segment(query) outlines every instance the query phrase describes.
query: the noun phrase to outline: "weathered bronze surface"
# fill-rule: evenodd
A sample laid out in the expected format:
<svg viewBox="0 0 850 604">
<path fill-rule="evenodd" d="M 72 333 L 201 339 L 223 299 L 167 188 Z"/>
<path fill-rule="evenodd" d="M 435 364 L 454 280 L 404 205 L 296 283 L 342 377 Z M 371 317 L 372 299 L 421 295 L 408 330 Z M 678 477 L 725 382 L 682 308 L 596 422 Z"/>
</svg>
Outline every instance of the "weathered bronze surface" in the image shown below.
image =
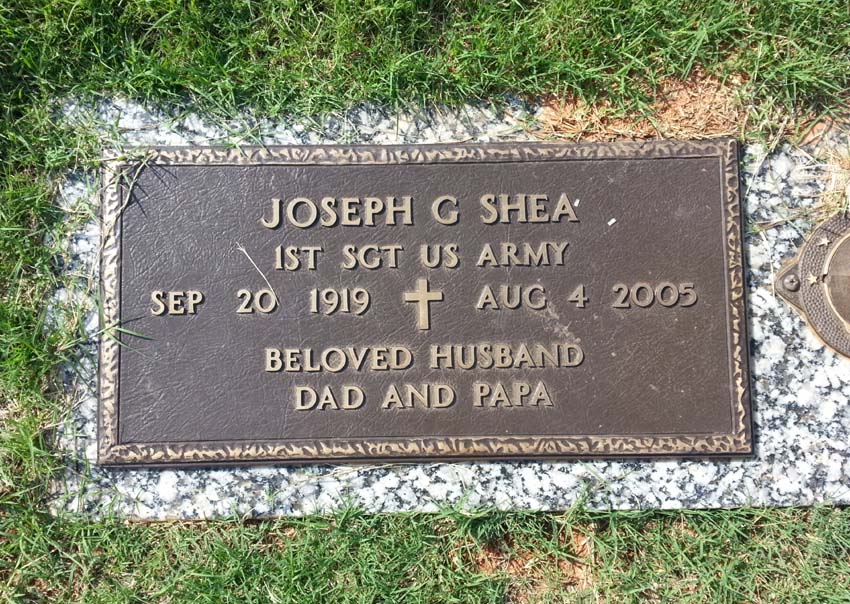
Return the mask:
<svg viewBox="0 0 850 604">
<path fill-rule="evenodd" d="M 809 236 L 794 258 L 783 266 L 775 281 L 777 293 L 799 312 L 818 338 L 839 354 L 850 358 L 850 215 L 841 212 L 817 226 Z"/>
<path fill-rule="evenodd" d="M 99 461 L 106 464 L 150 465 L 431 459 L 733 455 L 752 452 L 737 151 L 734 140 L 593 145 L 515 144 L 369 147 L 361 146 L 157 150 L 109 166 L 104 173 L 102 291 L 106 334 L 101 340 Z"/>
</svg>

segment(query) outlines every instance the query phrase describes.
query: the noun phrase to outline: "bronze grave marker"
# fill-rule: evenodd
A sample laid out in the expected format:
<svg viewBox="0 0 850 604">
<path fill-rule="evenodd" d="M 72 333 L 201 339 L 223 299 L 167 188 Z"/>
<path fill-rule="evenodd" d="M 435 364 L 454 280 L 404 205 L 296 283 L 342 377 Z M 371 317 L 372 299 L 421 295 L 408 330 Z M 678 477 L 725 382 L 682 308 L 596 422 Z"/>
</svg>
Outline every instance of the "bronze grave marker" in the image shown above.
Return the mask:
<svg viewBox="0 0 850 604">
<path fill-rule="evenodd" d="M 141 158 L 111 163 L 104 172 L 102 282 L 104 334 L 100 349 L 99 462 L 106 464 L 146 465 L 434 459 L 740 455 L 752 450 L 737 148 L 733 140 L 571 145 L 538 143 L 420 146 L 353 146 L 153 150 Z"/>
<path fill-rule="evenodd" d="M 783 299 L 799 312 L 817 337 L 834 352 L 850 358 L 850 213 L 840 212 L 823 221 L 812 230 L 794 258 L 787 262 L 778 273 L 774 282 L 776 291 Z"/>
</svg>

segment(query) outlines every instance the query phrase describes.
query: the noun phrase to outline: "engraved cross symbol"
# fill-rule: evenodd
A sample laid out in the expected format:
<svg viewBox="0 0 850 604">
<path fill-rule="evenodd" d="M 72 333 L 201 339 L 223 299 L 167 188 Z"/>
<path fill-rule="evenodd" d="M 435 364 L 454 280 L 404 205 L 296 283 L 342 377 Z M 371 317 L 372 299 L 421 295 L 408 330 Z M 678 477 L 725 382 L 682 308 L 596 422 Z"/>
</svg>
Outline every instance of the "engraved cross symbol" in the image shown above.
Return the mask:
<svg viewBox="0 0 850 604">
<path fill-rule="evenodd" d="M 443 292 L 435 290 L 433 291 L 429 290 L 429 283 L 427 279 L 419 278 L 415 291 L 404 292 L 403 297 L 404 301 L 408 303 L 417 303 L 418 307 L 418 329 L 423 330 L 430 330 L 430 303 L 444 300 Z"/>
</svg>

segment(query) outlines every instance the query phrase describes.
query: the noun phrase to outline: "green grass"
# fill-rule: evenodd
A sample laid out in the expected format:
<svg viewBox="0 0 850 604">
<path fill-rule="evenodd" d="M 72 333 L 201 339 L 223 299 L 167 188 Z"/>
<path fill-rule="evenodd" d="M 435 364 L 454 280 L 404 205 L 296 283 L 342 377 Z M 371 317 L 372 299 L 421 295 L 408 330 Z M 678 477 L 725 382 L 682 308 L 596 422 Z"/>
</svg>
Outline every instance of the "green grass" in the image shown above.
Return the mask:
<svg viewBox="0 0 850 604">
<path fill-rule="evenodd" d="M 680 513 L 463 514 L 370 516 L 348 513 L 337 517 L 263 523 L 224 522 L 144 526 L 47 516 L 44 501 L 48 481 L 61 464 L 49 448 L 50 430 L 63 412 L 54 371 L 79 333 L 73 324 L 61 332 L 44 330 L 45 302 L 56 282 L 56 259 L 67 222 L 51 201 L 57 177 L 66 171 L 96 167 L 101 142 L 89 126 L 65 124 L 56 110 L 62 99 L 119 95 L 159 105 L 196 106 L 223 118 L 248 109 L 265 116 L 308 115 L 369 100 L 400 108 L 412 103 L 457 103 L 469 98 L 499 99 L 504 95 L 574 94 L 589 101 L 604 99 L 624 115 L 644 116 L 659 82 L 668 77 L 687 77 L 697 66 L 721 77 L 744 76 L 740 100 L 749 107 L 748 134 L 754 137 L 771 137 L 783 115 L 834 113 L 845 102 L 850 81 L 850 8 L 846 0 L 590 0 L 566 2 L 506 2 L 372 0 L 367 2 L 205 1 L 8 0 L 0 5 L 0 414 L 0 601 L 173 602 L 331 601 L 434 602 L 566 601 L 822 602 L 850 600 L 850 516 L 844 509 L 750 510 Z M 575 556 L 569 537 L 576 531 L 591 537 L 591 587 L 581 592 L 571 586 Z M 515 559 L 514 566 L 479 566 L 486 557 Z"/>
<path fill-rule="evenodd" d="M 371 516 L 350 512 L 335 517 L 253 523 L 235 521 L 187 524 L 127 525 L 117 523 L 49 522 L 33 514 L 23 514 L 13 523 L 16 531 L 0 544 L 6 601 L 167 602 L 251 603 L 368 602 L 574 602 L 791 602 L 810 603 L 847 602 L 850 591 L 850 512 L 825 508 L 808 511 L 774 510 L 687 512 L 532 514 L 506 513 Z M 589 563 L 590 580 L 579 584 L 575 565 Z M 575 548 L 576 536 L 589 539 L 589 551 Z"/>
</svg>

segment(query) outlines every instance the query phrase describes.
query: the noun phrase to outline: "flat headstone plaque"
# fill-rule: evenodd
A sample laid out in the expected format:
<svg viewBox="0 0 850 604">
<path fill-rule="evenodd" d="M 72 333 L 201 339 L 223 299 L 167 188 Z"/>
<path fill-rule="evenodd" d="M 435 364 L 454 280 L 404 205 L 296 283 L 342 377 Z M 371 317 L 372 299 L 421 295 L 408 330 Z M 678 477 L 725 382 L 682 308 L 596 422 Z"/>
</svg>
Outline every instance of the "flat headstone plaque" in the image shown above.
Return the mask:
<svg viewBox="0 0 850 604">
<path fill-rule="evenodd" d="M 569 145 L 539 143 L 420 146 L 334 146 L 221 149 L 159 149 L 109 165 L 104 173 L 99 458 L 101 464 L 160 465 L 278 462 L 725 455 L 749 454 L 752 448 L 737 149 L 733 140 Z"/>
</svg>

